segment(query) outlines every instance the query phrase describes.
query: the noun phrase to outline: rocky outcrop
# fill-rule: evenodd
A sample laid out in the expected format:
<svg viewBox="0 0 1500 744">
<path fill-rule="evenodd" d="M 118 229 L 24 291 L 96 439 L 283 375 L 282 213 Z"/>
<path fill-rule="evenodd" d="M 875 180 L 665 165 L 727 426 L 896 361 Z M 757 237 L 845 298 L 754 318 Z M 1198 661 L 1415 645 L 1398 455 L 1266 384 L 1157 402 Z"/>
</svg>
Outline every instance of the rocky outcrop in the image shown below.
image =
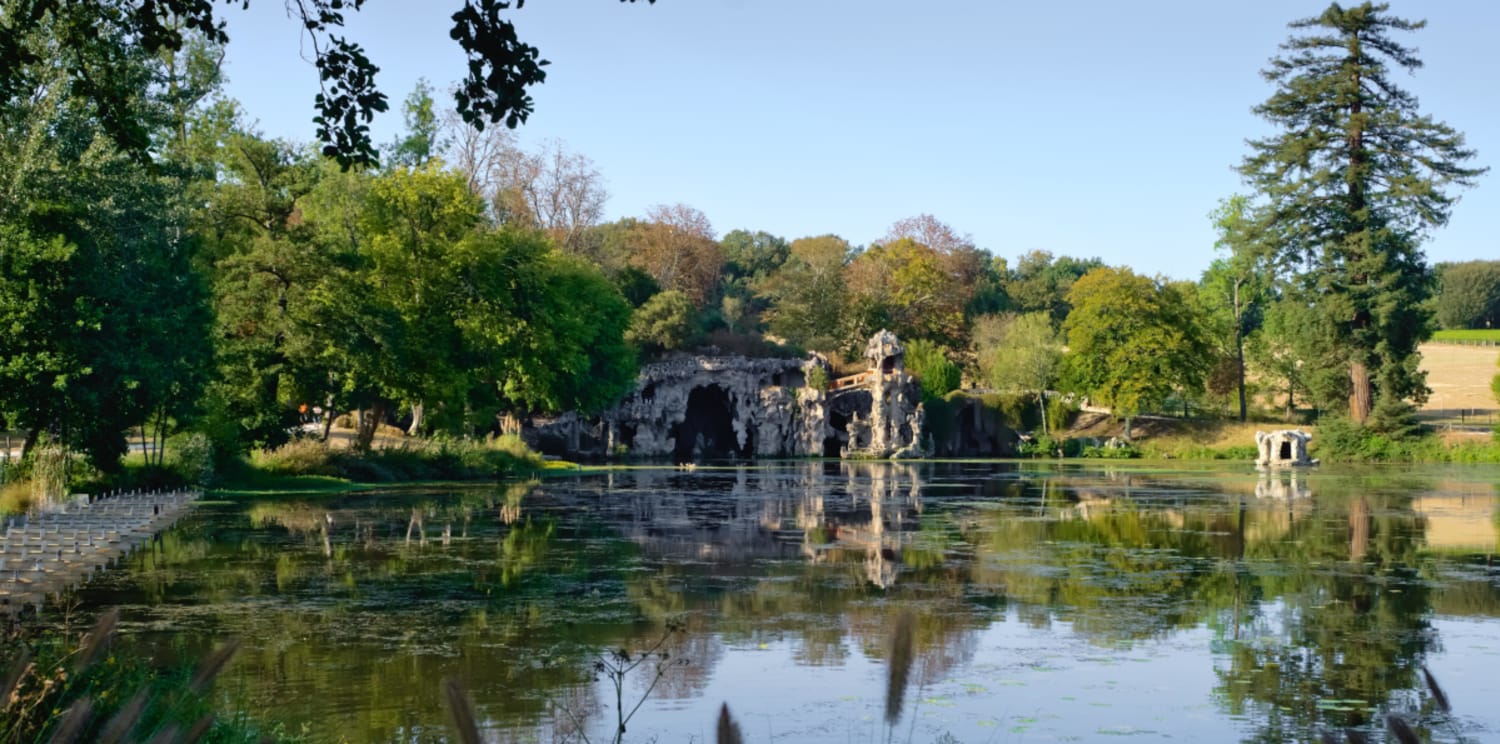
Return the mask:
<svg viewBox="0 0 1500 744">
<path fill-rule="evenodd" d="M 1020 437 L 998 407 L 987 405 L 982 396 L 974 395 L 950 396 L 942 425 L 928 427 L 932 434 L 932 455 L 949 457 L 1015 457 L 1018 453 Z"/>
<path fill-rule="evenodd" d="M 816 367 L 822 379 L 828 379 L 828 362 L 815 354 L 806 360 L 751 358 L 736 356 L 680 356 L 642 367 L 634 390 L 615 407 L 592 419 L 572 414 L 522 423 L 522 436 L 544 454 L 586 458 L 629 457 L 670 457 L 679 461 L 729 458 L 827 456 L 888 458 L 923 455 L 920 390 L 914 378 L 904 373 L 902 348 L 895 336 L 882 330 L 869 344 L 870 372 L 834 382 L 827 390 L 807 384 Z"/>
</svg>

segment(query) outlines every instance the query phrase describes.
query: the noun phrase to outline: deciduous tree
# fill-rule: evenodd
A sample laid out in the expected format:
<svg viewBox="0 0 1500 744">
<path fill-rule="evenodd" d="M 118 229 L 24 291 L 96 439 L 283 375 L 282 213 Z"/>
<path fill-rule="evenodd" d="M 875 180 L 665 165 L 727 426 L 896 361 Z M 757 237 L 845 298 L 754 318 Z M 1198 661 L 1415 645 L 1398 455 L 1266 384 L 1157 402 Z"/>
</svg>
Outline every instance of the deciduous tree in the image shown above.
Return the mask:
<svg viewBox="0 0 1500 744">
<path fill-rule="evenodd" d="M 1045 408 L 1046 392 L 1056 380 L 1063 351 L 1049 314 L 1044 312 L 1002 316 L 996 333 L 981 346 L 976 347 L 980 367 L 989 385 L 996 388 L 1013 389 L 1037 394 L 1044 434 L 1047 426 Z"/>
<path fill-rule="evenodd" d="M 1452 329 L 1500 327 L 1500 261 L 1472 261 L 1438 266 L 1439 288 L 1435 305 L 1436 319 L 1442 328 Z"/>
<path fill-rule="evenodd" d="M 1069 348 L 1065 364 L 1074 384 L 1114 409 L 1116 415 L 1125 419 L 1127 435 L 1131 418 L 1153 406 L 1161 404 L 1174 389 L 1201 387 L 1210 353 L 1199 319 L 1192 316 L 1192 307 L 1175 285 L 1137 275 L 1128 269 L 1100 268 L 1089 272 L 1073 284 L 1065 300 L 1073 307 L 1064 325 Z"/>
<path fill-rule="evenodd" d="M 831 235 L 797 239 L 790 245 L 788 259 L 761 284 L 761 290 L 772 302 L 767 314 L 769 331 L 803 348 L 827 352 L 835 350 L 841 342 L 848 294 L 844 274 L 852 252 L 851 246 L 844 239 Z"/>
<path fill-rule="evenodd" d="M 630 264 L 648 272 L 664 289 L 680 291 L 700 309 L 714 298 L 724 260 L 723 247 L 716 241 L 713 229 L 708 219 L 701 211 L 683 204 L 654 206 L 648 211 L 647 220 L 637 225 L 628 238 L 630 247 Z"/>
<path fill-rule="evenodd" d="M 30 70 L 49 56 L 25 40 L 46 28 L 60 41 L 52 65 L 65 74 L 104 131 L 122 151 L 142 160 L 151 158 L 151 127 L 137 116 L 132 101 L 116 83 L 135 74 L 126 61 L 135 54 L 180 49 L 193 34 L 201 34 L 218 45 L 230 41 L 222 19 L 209 0 L 5 0 L 0 9 L 0 103 L 27 96 L 35 85 Z M 342 165 L 373 165 L 377 156 L 368 129 L 374 113 L 388 109 L 387 97 L 376 86 L 377 67 L 366 55 L 363 47 L 342 33 L 346 12 L 360 10 L 365 0 L 289 0 L 286 10 L 306 34 L 320 82 L 313 121 L 325 155 L 336 158 Z M 545 81 L 548 62 L 540 57 L 540 50 L 521 41 L 502 11 L 524 7 L 524 0 L 464 0 L 453 14 L 450 34 L 467 56 L 467 73 L 453 93 L 459 115 L 478 128 L 500 122 L 513 129 L 527 119 L 534 108 L 528 88 Z"/>
</svg>

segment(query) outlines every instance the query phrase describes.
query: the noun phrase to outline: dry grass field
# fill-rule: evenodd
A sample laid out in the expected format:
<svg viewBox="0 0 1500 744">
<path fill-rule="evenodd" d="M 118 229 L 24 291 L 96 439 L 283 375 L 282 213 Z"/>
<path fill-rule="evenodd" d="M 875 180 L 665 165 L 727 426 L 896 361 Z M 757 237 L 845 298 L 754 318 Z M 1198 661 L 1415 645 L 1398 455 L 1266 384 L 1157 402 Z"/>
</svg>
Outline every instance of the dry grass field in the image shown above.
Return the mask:
<svg viewBox="0 0 1500 744">
<path fill-rule="evenodd" d="M 1492 378 L 1500 371 L 1496 364 L 1500 354 L 1500 348 L 1494 347 L 1431 343 L 1421 346 L 1422 368 L 1428 373 L 1427 382 L 1433 393 L 1420 413 L 1420 419 L 1431 423 L 1489 425 L 1496 424 L 1500 408 L 1490 387 Z"/>
</svg>

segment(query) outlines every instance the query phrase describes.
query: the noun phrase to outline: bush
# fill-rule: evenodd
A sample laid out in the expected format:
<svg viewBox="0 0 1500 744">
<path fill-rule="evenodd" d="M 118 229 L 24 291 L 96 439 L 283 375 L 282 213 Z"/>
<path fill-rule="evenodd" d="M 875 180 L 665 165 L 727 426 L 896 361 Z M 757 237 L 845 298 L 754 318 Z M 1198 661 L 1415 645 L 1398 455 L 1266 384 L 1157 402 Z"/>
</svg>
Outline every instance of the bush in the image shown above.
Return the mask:
<svg viewBox="0 0 1500 744">
<path fill-rule="evenodd" d="M 205 486 L 213 481 L 215 471 L 216 453 L 214 445 L 207 434 L 199 432 L 187 432 L 172 437 L 167 444 L 171 465 L 176 474 L 188 485 Z"/>
<path fill-rule="evenodd" d="M 294 476 L 306 475 L 333 476 L 339 475 L 339 468 L 335 461 L 335 455 L 325 442 L 311 438 L 299 438 L 291 441 L 273 450 L 256 452 L 252 455 L 251 462 L 254 467 L 270 474 Z"/>
<path fill-rule="evenodd" d="M 824 366 L 820 364 L 814 364 L 806 376 L 807 387 L 817 390 L 827 390 L 829 386 L 830 382 L 829 374 Z"/>
<path fill-rule="evenodd" d="M 1033 438 L 1031 441 L 1023 441 L 1019 448 L 1019 454 L 1024 457 L 1039 458 L 1050 458 L 1059 456 L 1059 443 L 1047 434 Z"/>
</svg>

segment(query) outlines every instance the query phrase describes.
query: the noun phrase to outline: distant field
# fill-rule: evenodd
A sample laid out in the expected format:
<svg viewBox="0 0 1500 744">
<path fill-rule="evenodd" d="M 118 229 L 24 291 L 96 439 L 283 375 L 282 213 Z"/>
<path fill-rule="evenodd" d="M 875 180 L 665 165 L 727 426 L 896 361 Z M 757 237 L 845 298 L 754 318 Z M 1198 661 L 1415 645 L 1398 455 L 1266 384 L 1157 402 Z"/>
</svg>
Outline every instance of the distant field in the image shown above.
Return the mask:
<svg viewBox="0 0 1500 744">
<path fill-rule="evenodd" d="M 1493 346 L 1458 345 L 1443 343 L 1430 343 L 1422 345 L 1422 369 L 1428 372 L 1427 383 L 1433 392 L 1420 414 L 1421 419 L 1434 423 L 1455 424 L 1493 424 L 1497 422 L 1498 405 L 1490 386 L 1491 380 L 1500 370 L 1496 363 L 1500 355 L 1500 350 Z M 1458 331 L 1453 333 L 1496 333 L 1492 331 Z"/>
<path fill-rule="evenodd" d="M 1500 344 L 1500 329 L 1465 329 L 1461 330 L 1441 330 L 1435 332 L 1432 341 L 1439 343 L 1492 344 Z"/>
</svg>

